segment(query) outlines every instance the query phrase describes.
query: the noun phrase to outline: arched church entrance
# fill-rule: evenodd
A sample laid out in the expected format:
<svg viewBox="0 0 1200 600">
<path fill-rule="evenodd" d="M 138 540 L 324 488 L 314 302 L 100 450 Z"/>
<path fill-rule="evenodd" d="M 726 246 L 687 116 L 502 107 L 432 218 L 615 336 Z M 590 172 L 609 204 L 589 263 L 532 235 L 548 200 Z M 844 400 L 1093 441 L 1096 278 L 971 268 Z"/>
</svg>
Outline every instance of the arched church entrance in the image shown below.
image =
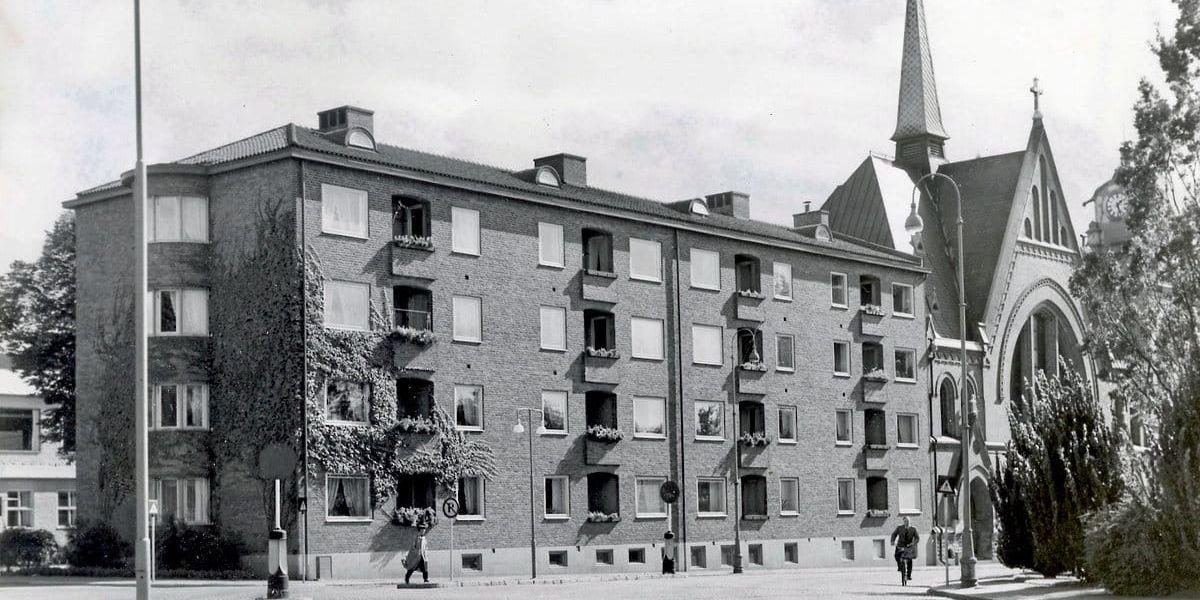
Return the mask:
<svg viewBox="0 0 1200 600">
<path fill-rule="evenodd" d="M 1080 343 L 1074 332 L 1072 324 L 1060 308 L 1053 301 L 1047 300 L 1035 306 L 1018 330 L 1019 334 L 1013 349 L 1009 379 L 1011 399 L 1016 402 L 1029 402 L 1035 392 L 1036 378 L 1039 372 L 1050 378 L 1060 375 L 1060 357 L 1068 366 L 1086 377 Z"/>
</svg>

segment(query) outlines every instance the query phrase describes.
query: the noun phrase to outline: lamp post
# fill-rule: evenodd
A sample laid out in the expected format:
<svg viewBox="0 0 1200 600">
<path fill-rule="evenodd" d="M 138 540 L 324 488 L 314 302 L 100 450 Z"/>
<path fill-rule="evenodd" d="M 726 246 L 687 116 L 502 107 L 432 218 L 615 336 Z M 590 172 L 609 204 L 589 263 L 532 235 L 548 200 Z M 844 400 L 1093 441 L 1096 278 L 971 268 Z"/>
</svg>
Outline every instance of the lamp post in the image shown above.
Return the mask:
<svg viewBox="0 0 1200 600">
<path fill-rule="evenodd" d="M 135 244 L 133 285 L 134 313 L 134 404 L 135 490 L 136 532 L 134 542 L 136 599 L 148 600 L 152 597 L 150 561 L 153 543 L 149 526 L 148 412 L 149 408 L 147 317 L 149 312 L 145 306 L 148 298 L 146 225 L 147 195 L 146 167 L 144 161 L 143 142 L 140 18 L 140 0 L 134 0 L 134 45 L 136 149 L 132 196 Z"/>
<path fill-rule="evenodd" d="M 922 181 L 940 177 L 949 182 L 956 200 L 956 269 L 959 301 L 960 355 L 960 377 L 958 389 L 960 398 L 960 414 L 967 418 L 960 434 L 961 483 L 962 487 L 960 512 L 963 524 L 960 571 L 961 587 L 974 587 L 976 583 L 973 537 L 970 516 L 970 441 L 974 419 L 967 395 L 967 365 L 966 342 L 967 331 L 964 277 L 963 226 L 961 194 L 957 183 L 946 174 L 931 172 L 919 178 L 914 184 L 911 212 L 905 224 L 906 231 L 914 235 L 921 230 L 923 224 L 917 212 L 917 195 Z"/>
<path fill-rule="evenodd" d="M 735 347 L 732 361 L 734 366 L 735 378 L 734 402 L 732 408 L 732 433 L 734 441 L 734 457 L 732 471 L 733 475 L 734 497 L 734 547 L 732 573 L 737 574 L 743 573 L 742 559 L 740 541 L 740 524 L 742 513 L 740 478 L 740 464 L 742 456 L 742 450 L 739 438 L 740 432 L 739 416 L 740 412 L 740 402 L 738 388 L 742 376 L 738 361 L 738 348 Z"/>
<path fill-rule="evenodd" d="M 513 433 L 520 434 L 526 431 L 520 420 L 521 412 L 527 412 L 531 427 L 528 433 L 529 455 L 529 489 L 530 511 L 530 541 L 531 563 L 531 578 L 536 580 L 536 545 L 534 483 L 533 444 L 533 434 L 532 423 L 533 413 L 542 413 L 542 409 L 528 408 L 517 408 L 517 422 L 512 429 Z M 542 435 L 547 431 L 542 423 L 537 429 L 537 434 Z"/>
</svg>

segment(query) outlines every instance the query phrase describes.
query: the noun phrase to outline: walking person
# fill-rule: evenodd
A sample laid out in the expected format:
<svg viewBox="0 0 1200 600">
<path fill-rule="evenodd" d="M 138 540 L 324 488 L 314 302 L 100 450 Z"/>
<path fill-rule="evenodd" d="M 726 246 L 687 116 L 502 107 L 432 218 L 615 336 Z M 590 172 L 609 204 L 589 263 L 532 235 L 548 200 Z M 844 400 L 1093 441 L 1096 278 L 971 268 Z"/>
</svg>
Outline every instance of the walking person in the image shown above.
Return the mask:
<svg viewBox="0 0 1200 600">
<path fill-rule="evenodd" d="M 907 516 L 902 518 L 902 523 L 892 533 L 890 539 L 895 548 L 895 557 L 901 576 L 902 585 L 907 585 L 912 575 L 913 561 L 917 556 L 917 547 L 919 536 L 917 529 L 910 524 L 910 520 Z"/>
<path fill-rule="evenodd" d="M 414 540 L 413 544 L 406 556 L 404 561 L 404 565 L 407 570 L 405 577 L 405 584 L 409 583 L 411 576 L 415 571 L 420 570 L 426 584 L 429 580 L 427 566 L 427 551 L 426 530 L 426 526 L 420 526 L 417 531 L 417 535 Z"/>
<path fill-rule="evenodd" d="M 669 530 L 665 532 L 662 550 L 662 574 L 675 574 L 675 567 L 676 545 L 674 533 Z"/>
</svg>

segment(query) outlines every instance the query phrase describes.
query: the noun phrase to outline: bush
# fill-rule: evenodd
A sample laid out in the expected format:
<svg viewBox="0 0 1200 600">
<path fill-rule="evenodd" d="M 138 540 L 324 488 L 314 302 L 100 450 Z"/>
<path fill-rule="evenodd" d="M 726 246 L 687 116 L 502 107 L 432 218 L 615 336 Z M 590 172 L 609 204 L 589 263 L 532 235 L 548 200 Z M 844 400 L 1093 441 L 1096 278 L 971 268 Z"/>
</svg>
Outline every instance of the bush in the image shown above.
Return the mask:
<svg viewBox="0 0 1200 600">
<path fill-rule="evenodd" d="M 27 567 L 45 565 L 58 552 L 58 545 L 51 533 L 45 530 L 37 529 L 25 529 L 16 528 L 4 530 L 0 535 L 0 563 L 9 569 L 13 566 Z"/>
<path fill-rule="evenodd" d="M 171 570 L 204 571 L 235 571 L 240 569 L 241 545 L 239 541 L 225 536 L 214 526 L 190 526 L 173 520 L 159 527 L 156 533 L 155 548 L 155 568 L 158 573 Z"/>
<path fill-rule="evenodd" d="M 11 573 L 11 575 L 28 576 L 72 577 L 93 578 L 131 578 L 135 577 L 134 569 L 130 567 L 110 568 L 96 567 L 62 567 L 42 566 L 25 568 Z M 158 580 L 175 579 L 211 580 L 261 580 L 261 577 L 252 572 L 243 569 L 219 571 L 195 571 L 178 569 L 170 570 L 159 569 L 155 576 Z"/>
<path fill-rule="evenodd" d="M 1186 590 L 1200 583 L 1196 556 L 1181 556 L 1176 546 L 1168 541 L 1169 533 L 1163 521 L 1164 516 L 1141 502 L 1128 499 L 1089 516 L 1086 523 L 1084 547 L 1088 579 L 1101 583 L 1112 592 L 1119 595 L 1166 595 L 1179 590 Z"/>
<path fill-rule="evenodd" d="M 102 522 L 80 523 L 69 534 L 69 540 L 65 552 L 65 558 L 70 565 L 77 567 L 121 568 L 129 566 L 129 558 L 132 553 L 132 546 L 121 538 L 118 532 L 109 524 Z"/>
</svg>

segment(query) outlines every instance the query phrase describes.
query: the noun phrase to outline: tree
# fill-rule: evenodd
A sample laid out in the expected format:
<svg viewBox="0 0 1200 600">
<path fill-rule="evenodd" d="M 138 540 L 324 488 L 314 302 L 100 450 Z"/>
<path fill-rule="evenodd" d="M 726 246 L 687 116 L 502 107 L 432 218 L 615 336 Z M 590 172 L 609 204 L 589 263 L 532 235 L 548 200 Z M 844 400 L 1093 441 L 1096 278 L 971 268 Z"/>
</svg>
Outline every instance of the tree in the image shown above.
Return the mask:
<svg viewBox="0 0 1200 600">
<path fill-rule="evenodd" d="M 1058 377 L 1048 377 L 1039 371 L 1032 401 L 1013 403 L 1009 416 L 1011 435 L 1001 472 L 991 476 L 992 494 L 1002 527 L 1000 546 L 1001 559 L 1010 567 L 1030 568 L 1050 578 L 1064 572 L 1081 573 L 1083 550 L 1083 515 L 1117 501 L 1122 489 L 1119 446 L 1118 441 L 1087 381 L 1066 362 L 1060 360 Z"/>
<path fill-rule="evenodd" d="M 67 212 L 60 215 L 47 235 L 41 255 L 35 262 L 13 261 L 8 274 L 0 276 L 0 350 L 12 357 L 14 371 L 36 389 L 50 407 L 42 413 L 42 440 L 61 443 L 60 453 L 66 457 L 72 456 L 75 448 L 75 316 L 76 280 L 75 223 L 73 213 Z"/>
</svg>

